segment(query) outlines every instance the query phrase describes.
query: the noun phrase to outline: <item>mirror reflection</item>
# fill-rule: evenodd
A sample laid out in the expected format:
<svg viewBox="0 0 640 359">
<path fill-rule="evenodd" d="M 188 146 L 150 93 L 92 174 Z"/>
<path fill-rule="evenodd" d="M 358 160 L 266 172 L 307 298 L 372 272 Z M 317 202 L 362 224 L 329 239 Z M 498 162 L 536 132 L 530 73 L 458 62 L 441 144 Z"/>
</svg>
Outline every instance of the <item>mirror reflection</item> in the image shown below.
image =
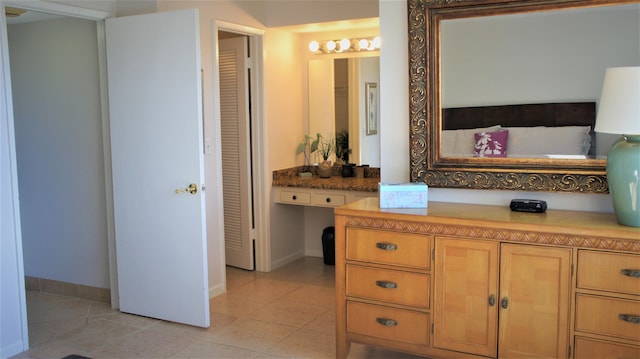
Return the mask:
<svg viewBox="0 0 640 359">
<path fill-rule="evenodd" d="M 593 127 L 606 67 L 640 65 L 640 4 L 625 5 L 528 13 L 446 19 L 440 22 L 441 96 L 442 118 L 440 138 L 440 157 L 494 157 L 572 159 L 606 158 L 606 153 L 618 136 L 593 133 Z M 510 105 L 537 105 L 519 108 Z"/>
<path fill-rule="evenodd" d="M 309 60 L 309 76 L 308 80 L 309 88 L 309 123 L 310 133 L 332 133 L 345 147 L 344 153 L 340 153 L 345 162 L 374 167 L 380 167 L 380 146 L 379 133 L 367 135 L 366 126 L 366 106 L 365 97 L 366 83 L 374 83 L 379 84 L 379 56 L 364 56 L 362 57 L 336 58 L 321 58 Z"/>
</svg>

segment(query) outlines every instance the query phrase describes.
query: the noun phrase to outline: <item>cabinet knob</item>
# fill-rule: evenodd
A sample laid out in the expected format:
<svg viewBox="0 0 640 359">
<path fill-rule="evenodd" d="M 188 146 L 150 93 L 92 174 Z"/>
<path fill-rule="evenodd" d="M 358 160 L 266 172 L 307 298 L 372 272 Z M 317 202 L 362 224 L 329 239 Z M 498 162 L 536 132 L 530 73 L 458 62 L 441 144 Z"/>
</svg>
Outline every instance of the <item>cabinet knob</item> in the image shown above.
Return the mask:
<svg viewBox="0 0 640 359">
<path fill-rule="evenodd" d="M 397 250 L 397 245 L 390 243 L 386 243 L 378 242 L 377 244 L 376 242 L 376 247 L 380 249 L 389 251 L 393 251 Z"/>
<path fill-rule="evenodd" d="M 632 269 L 621 269 L 620 272 L 620 274 L 624 276 L 636 278 L 640 278 L 640 270 Z"/>
<path fill-rule="evenodd" d="M 327 203 L 330 203 L 331 202 L 331 198 L 329 197 L 327 197 L 326 200 Z"/>
<path fill-rule="evenodd" d="M 501 305 L 503 309 L 507 309 L 508 307 L 508 299 L 509 298 L 505 297 L 501 300 Z"/>
<path fill-rule="evenodd" d="M 490 295 L 489 300 L 488 298 L 488 302 L 489 306 L 494 306 L 495 304 L 495 297 L 494 295 Z"/>
<path fill-rule="evenodd" d="M 384 281 L 378 280 L 377 282 L 376 280 L 376 285 L 382 288 L 390 289 L 394 289 L 397 288 L 397 283 L 388 281 Z"/>
<path fill-rule="evenodd" d="M 375 320 L 380 324 L 384 326 L 390 327 L 393 326 L 397 326 L 398 324 L 396 320 L 385 318 L 380 318 L 380 317 Z"/>
<path fill-rule="evenodd" d="M 297 198 L 296 194 L 295 196 L 294 194 L 292 197 L 293 200 L 296 200 Z"/>
</svg>

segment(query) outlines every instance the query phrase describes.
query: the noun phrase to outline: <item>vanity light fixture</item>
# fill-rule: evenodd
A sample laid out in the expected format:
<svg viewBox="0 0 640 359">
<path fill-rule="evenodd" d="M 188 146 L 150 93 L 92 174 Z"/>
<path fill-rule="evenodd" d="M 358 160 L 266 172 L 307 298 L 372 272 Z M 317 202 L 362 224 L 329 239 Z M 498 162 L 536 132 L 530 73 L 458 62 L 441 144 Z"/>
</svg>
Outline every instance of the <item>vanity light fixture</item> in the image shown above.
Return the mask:
<svg viewBox="0 0 640 359">
<path fill-rule="evenodd" d="M 352 39 L 344 38 L 340 40 L 329 40 L 320 42 L 316 40 L 311 41 L 308 46 L 309 50 L 313 53 L 318 54 L 323 54 L 336 53 L 349 52 L 370 51 L 379 50 L 381 44 L 380 37 L 375 37 L 371 38 L 356 38 Z"/>
<path fill-rule="evenodd" d="M 629 226 L 640 227 L 640 67 L 619 67 L 615 68 L 607 68 L 594 131 L 622 135 L 607 154 L 607 178 L 615 212 L 618 223 Z"/>
</svg>

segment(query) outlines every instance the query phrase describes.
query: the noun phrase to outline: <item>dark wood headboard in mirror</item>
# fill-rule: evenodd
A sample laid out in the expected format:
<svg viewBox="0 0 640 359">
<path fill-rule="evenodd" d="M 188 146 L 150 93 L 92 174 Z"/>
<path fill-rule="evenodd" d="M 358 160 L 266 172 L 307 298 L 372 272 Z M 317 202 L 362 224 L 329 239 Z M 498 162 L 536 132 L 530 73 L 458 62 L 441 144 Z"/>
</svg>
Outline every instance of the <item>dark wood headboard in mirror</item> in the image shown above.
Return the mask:
<svg viewBox="0 0 640 359">
<path fill-rule="evenodd" d="M 442 39 L 440 35 L 443 22 L 451 20 L 486 18 L 493 16 L 535 14 L 552 11 L 569 10 L 580 8 L 604 8 L 611 6 L 638 4 L 637 0 L 419 0 L 408 0 L 408 22 L 410 134 L 410 181 L 424 182 L 432 187 L 572 192 L 587 193 L 607 193 L 606 170 L 606 158 L 588 155 L 583 158 L 541 158 L 537 157 L 493 158 L 446 156 L 442 153 L 443 130 L 456 128 L 443 123 L 445 107 L 486 107 L 516 104 L 512 102 L 483 103 L 479 106 L 471 104 L 460 106 L 443 106 L 445 94 L 443 87 Z M 542 99 L 538 101 L 525 101 L 517 104 L 567 102 L 590 102 L 587 118 L 578 120 L 592 124 L 595 116 L 595 108 L 600 93 L 583 98 Z M 603 79 L 605 68 L 597 70 Z M 609 66 L 638 65 L 634 64 L 612 64 Z M 449 75 L 454 70 L 445 66 Z M 488 89 L 494 84 L 486 84 Z M 556 85 L 548 85 L 550 90 Z"/>
</svg>

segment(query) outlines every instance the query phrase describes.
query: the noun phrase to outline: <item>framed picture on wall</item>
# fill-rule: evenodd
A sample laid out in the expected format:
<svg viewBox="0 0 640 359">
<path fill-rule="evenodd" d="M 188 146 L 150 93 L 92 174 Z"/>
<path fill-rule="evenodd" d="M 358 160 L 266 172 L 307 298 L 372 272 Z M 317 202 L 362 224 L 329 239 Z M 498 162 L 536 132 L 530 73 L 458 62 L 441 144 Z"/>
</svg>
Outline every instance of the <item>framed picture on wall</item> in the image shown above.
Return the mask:
<svg viewBox="0 0 640 359">
<path fill-rule="evenodd" d="M 377 134 L 378 112 L 378 88 L 377 83 L 371 82 L 365 82 L 366 110 L 367 117 L 366 130 L 366 135 L 370 135 Z"/>
</svg>

